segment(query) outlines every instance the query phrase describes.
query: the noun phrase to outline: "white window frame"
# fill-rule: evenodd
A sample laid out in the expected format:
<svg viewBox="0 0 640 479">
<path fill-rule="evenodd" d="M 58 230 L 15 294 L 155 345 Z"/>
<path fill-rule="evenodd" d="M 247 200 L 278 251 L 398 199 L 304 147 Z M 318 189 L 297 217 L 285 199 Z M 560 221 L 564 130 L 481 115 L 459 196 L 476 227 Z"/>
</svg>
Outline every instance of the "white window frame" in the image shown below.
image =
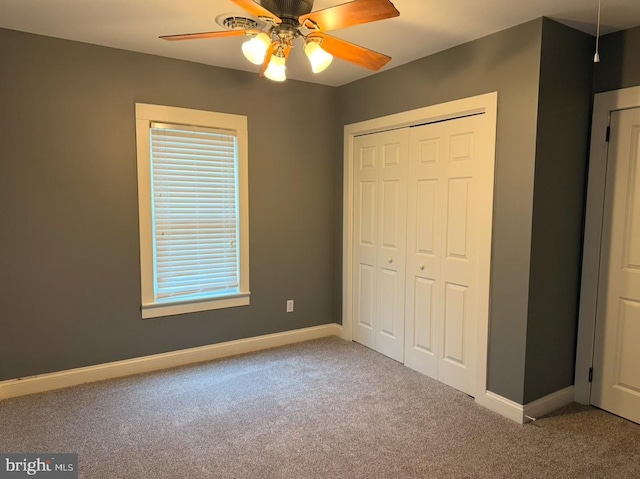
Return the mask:
<svg viewBox="0 0 640 479">
<path fill-rule="evenodd" d="M 248 183 L 248 133 L 246 116 L 147 104 L 135 103 L 136 127 L 140 250 L 142 319 L 202 311 L 250 305 L 249 275 Z M 239 260 L 239 293 L 187 301 L 156 300 L 154 296 L 153 239 L 151 183 L 150 140 L 150 126 L 154 122 L 177 124 L 199 127 L 229 130 L 235 133 L 237 139 L 238 179 L 238 214 L 239 244 L 238 250 Z"/>
</svg>

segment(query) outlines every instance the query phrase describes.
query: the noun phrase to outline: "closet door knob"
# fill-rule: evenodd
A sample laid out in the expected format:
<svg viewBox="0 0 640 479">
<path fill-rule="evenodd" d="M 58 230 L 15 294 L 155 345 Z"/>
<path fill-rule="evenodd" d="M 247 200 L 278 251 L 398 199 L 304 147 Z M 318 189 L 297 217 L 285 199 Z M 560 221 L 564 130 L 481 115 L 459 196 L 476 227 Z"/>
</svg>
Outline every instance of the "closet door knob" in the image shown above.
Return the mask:
<svg viewBox="0 0 640 479">
<path fill-rule="evenodd" d="M 420 270 L 424 270 L 425 267 L 424 264 L 420 264 L 419 267 Z"/>
<path fill-rule="evenodd" d="M 388 263 L 392 264 L 391 263 L 393 262 L 393 258 L 389 257 L 388 259 Z"/>
</svg>

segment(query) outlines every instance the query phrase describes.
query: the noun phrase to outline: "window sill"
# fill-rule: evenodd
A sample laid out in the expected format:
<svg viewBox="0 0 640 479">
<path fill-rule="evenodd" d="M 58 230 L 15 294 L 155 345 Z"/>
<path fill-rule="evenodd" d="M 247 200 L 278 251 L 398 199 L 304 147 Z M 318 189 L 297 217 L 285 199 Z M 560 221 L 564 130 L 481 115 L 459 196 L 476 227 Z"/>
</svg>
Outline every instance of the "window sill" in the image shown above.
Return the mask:
<svg viewBox="0 0 640 479">
<path fill-rule="evenodd" d="M 204 311 L 242 306 L 246 306 L 250 304 L 250 292 L 236 294 L 232 296 L 227 296 L 215 299 L 198 300 L 181 302 L 142 304 L 142 319 L 147 319 L 166 316 L 183 314 Z"/>
</svg>

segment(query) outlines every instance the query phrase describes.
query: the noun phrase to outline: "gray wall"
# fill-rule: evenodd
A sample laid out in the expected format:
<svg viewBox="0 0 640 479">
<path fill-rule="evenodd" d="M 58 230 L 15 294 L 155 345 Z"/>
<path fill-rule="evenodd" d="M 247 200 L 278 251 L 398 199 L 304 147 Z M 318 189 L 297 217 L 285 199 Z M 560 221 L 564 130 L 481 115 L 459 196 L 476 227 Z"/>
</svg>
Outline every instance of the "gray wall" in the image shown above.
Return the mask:
<svg viewBox="0 0 640 479">
<path fill-rule="evenodd" d="M 494 91 L 498 91 L 498 120 L 493 237 L 488 389 L 519 403 L 524 396 L 524 373 L 528 307 L 531 230 L 542 25 L 542 18 L 367 78 L 339 88 L 340 124 L 346 124 Z"/>
<path fill-rule="evenodd" d="M 0 291 L 0 380 L 14 378 L 339 321 L 334 312 L 335 187 L 342 155 L 335 142 L 336 89 L 292 80 L 282 85 L 260 79 L 257 75 L 0 29 L 0 270 L 3 276 Z M 250 252 L 251 306 L 141 321 L 134 102 L 151 103 L 247 115 L 249 126 Z M 313 129 L 301 120 L 300 105 L 313 114 Z M 295 299 L 296 312 L 285 314 L 285 299 Z"/>
<path fill-rule="evenodd" d="M 526 351 L 524 404 L 530 402 L 573 384 L 582 244 L 586 171 L 591 107 L 594 50 L 593 37 L 544 18 L 543 26 L 535 169 L 533 216 Z"/>
<path fill-rule="evenodd" d="M 590 61 L 581 60 L 593 42 L 589 37 L 545 19 L 538 19 L 338 88 L 291 81 L 277 85 L 252 74 L 4 30 L 0 30 L 0 218 L 0 267 L 4 274 L 0 296 L 0 380 L 99 363 L 338 321 L 341 313 L 342 196 L 342 125 L 484 93 L 498 91 L 498 127 L 494 208 L 488 390 L 522 404 L 572 383 L 585 158 L 590 105 Z M 135 101 L 249 115 L 250 244 L 252 305 L 248 307 L 141 321 L 134 113 Z M 618 88 L 640 80 L 630 52 L 640 50 L 639 28 L 602 38 L 602 62 L 596 69 L 596 88 Z M 300 104 L 315 114 L 312 129 L 300 121 Z M 285 299 L 296 299 L 296 313 L 284 314 Z M 611 70 L 623 72 L 612 80 Z"/>
<path fill-rule="evenodd" d="M 640 63 L 638 59 L 640 55 L 640 26 L 604 36 L 600 39 L 600 52 L 601 62 L 595 66 L 594 89 L 596 93 L 640 85 Z"/>
</svg>

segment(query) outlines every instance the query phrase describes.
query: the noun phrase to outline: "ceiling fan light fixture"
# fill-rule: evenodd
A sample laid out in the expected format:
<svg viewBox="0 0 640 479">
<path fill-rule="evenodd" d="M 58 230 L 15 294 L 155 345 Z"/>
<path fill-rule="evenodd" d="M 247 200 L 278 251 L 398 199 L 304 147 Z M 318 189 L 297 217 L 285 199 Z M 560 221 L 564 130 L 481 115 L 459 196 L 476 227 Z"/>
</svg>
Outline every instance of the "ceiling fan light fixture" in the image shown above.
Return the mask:
<svg viewBox="0 0 640 479">
<path fill-rule="evenodd" d="M 265 56 L 271 42 L 271 38 L 266 33 L 262 32 L 242 44 L 242 51 L 245 57 L 252 63 L 258 65 L 263 63 Z"/>
<path fill-rule="evenodd" d="M 312 40 L 307 42 L 304 48 L 305 53 L 310 62 L 313 73 L 319 73 L 326 69 L 331 63 L 334 57 L 323 49 L 318 42 Z"/>
<path fill-rule="evenodd" d="M 327 34 L 326 32 L 397 17 L 400 13 L 390 0 L 342 0 L 344 3 L 313 11 L 314 0 L 229 0 L 246 11 L 245 15 L 227 14 L 217 16 L 216 21 L 224 30 L 217 31 L 160 36 L 164 40 L 189 40 L 213 38 L 239 37 L 244 36 L 246 40 L 242 46 L 243 55 L 252 63 L 260 66 L 260 76 L 265 76 L 275 81 L 284 81 L 286 77 L 285 64 L 296 42 L 301 39 L 313 73 L 323 72 L 332 62 L 334 55 L 342 60 L 376 71 L 383 67 L 390 61 L 391 57 Z"/>
<path fill-rule="evenodd" d="M 272 57 L 266 70 L 264 73 L 264 76 L 273 81 L 281 82 L 286 80 L 286 68 L 285 64 L 286 60 L 284 57 L 274 54 Z"/>
</svg>

